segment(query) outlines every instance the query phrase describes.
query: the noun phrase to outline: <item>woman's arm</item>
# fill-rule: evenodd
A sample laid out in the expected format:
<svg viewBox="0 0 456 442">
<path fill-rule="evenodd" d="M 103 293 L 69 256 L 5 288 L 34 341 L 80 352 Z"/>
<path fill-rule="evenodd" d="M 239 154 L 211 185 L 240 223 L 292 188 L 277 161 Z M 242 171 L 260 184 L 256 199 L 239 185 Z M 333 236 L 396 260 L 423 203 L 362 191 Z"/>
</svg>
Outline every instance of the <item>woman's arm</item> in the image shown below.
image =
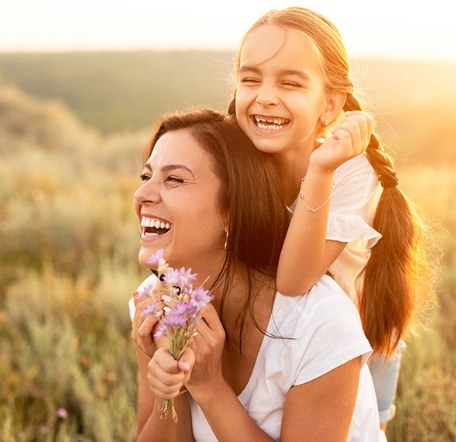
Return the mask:
<svg viewBox="0 0 456 442">
<path fill-rule="evenodd" d="M 292 387 L 287 396 L 282 423 L 281 434 L 281 441 L 324 442 L 346 442 L 348 437 L 351 422 L 356 402 L 360 373 L 361 357 L 357 357 L 325 374 L 304 384 Z"/>
<path fill-rule="evenodd" d="M 166 419 L 161 419 L 161 413 L 159 409 L 164 400 L 156 397 L 149 388 L 147 376 L 150 359 L 141 348 L 137 347 L 137 357 L 139 369 L 138 411 L 137 428 L 137 442 L 147 441 L 149 442 L 158 441 L 163 442 L 168 441 L 172 442 L 177 441 L 193 441 L 190 410 L 186 394 L 176 397 L 174 403 L 179 420 L 176 424 L 169 415 Z"/>
<path fill-rule="evenodd" d="M 332 192 L 334 174 L 337 167 L 363 152 L 368 144 L 373 124 L 372 117 L 363 112 L 353 112 L 334 128 L 334 135 L 311 154 L 305 179 L 302 184 L 296 207 L 289 227 L 280 257 L 277 274 L 277 288 L 283 295 L 296 296 L 305 293 L 326 273 L 332 263 L 339 255 L 345 246 L 344 242 L 326 240 L 326 232 L 329 209 L 329 198 Z"/>
<path fill-rule="evenodd" d="M 167 349 L 158 350 L 153 357 L 148 369 L 149 373 L 148 381 L 153 393 L 158 397 L 166 399 L 175 398 L 182 385 L 185 384 L 194 401 L 199 405 L 207 420 L 217 440 L 224 442 L 238 442 L 242 434 L 242 441 L 260 442 L 273 440 L 252 420 L 223 375 L 222 370 L 222 357 L 225 335 L 223 327 L 213 306 L 206 307 L 202 322 L 198 324 L 198 333 L 191 348 L 187 348 L 178 362 L 174 360 Z M 186 364 L 186 373 L 178 370 Z"/>
</svg>

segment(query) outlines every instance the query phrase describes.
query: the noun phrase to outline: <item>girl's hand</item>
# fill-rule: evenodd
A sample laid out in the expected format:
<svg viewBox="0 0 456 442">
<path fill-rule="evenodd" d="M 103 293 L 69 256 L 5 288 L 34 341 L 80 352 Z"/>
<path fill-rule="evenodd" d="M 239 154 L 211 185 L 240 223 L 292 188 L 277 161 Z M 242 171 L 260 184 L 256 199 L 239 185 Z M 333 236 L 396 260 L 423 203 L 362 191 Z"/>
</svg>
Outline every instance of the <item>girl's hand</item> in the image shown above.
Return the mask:
<svg viewBox="0 0 456 442">
<path fill-rule="evenodd" d="M 158 322 L 163 307 L 162 302 L 153 300 L 153 298 L 148 297 L 139 299 L 135 306 L 135 315 L 132 324 L 132 328 L 131 337 L 147 356 L 152 357 L 157 349 L 153 334 L 155 333 L 154 329 Z"/>
<path fill-rule="evenodd" d="M 190 346 L 193 349 L 196 359 L 189 382 L 185 384 L 189 391 L 195 399 L 199 392 L 217 391 L 216 387 L 217 383 L 223 380 L 222 369 L 222 356 L 225 338 L 225 331 L 216 311 L 211 303 L 204 310 L 203 317 L 197 327 L 198 332 Z"/>
<path fill-rule="evenodd" d="M 193 350 L 187 347 L 184 351 L 179 361 L 175 361 L 168 348 L 161 347 L 156 351 L 148 365 L 148 369 L 147 376 L 149 387 L 152 392 L 157 398 L 165 400 L 174 399 L 179 393 L 182 386 L 189 380 L 195 360 Z"/>
<path fill-rule="evenodd" d="M 346 112 L 346 117 L 334 126 L 331 130 L 332 135 L 322 144 L 316 149 L 312 153 L 309 160 L 309 167 L 325 172 L 332 172 L 345 162 L 357 156 L 365 151 L 369 143 L 374 126 L 374 121 L 372 116 L 365 112 L 359 111 Z"/>
</svg>

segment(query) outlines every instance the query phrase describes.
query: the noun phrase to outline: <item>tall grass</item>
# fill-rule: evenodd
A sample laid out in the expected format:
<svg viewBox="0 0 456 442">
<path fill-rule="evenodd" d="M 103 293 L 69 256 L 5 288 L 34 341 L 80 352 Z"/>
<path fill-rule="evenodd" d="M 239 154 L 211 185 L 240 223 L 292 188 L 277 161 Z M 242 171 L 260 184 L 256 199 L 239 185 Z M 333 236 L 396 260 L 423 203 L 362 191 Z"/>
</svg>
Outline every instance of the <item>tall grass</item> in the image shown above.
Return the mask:
<svg viewBox="0 0 456 442">
<path fill-rule="evenodd" d="M 133 441 L 135 436 L 136 396 L 137 381 L 134 348 L 131 341 L 127 302 L 132 292 L 146 274 L 137 263 L 137 229 L 133 214 L 132 197 L 141 163 L 141 152 L 147 138 L 147 133 L 129 133 L 103 138 L 81 126 L 66 109 L 51 103 L 39 103 L 13 89 L 2 88 L 0 94 L 0 284 L 0 441 Z M 456 242 L 452 233 L 456 228 L 455 198 L 456 178 L 450 165 L 433 168 L 415 164 L 401 167 L 401 185 L 414 200 L 421 205 L 433 224 L 443 226 L 432 240 L 441 243 L 443 265 L 438 288 L 439 307 L 433 310 L 427 329 L 411 339 L 404 354 L 397 403 L 397 415 L 388 428 L 389 441 L 456 441 L 456 385 L 453 380 L 456 369 Z"/>
</svg>

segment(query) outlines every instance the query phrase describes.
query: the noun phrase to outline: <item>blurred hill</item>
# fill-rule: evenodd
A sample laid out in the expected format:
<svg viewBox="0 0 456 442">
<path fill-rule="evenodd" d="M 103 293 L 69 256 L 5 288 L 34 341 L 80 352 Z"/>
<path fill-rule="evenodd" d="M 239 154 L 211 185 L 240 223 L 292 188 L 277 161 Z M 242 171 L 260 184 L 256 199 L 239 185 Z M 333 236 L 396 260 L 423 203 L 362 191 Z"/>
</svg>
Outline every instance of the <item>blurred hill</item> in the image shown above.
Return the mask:
<svg viewBox="0 0 456 442">
<path fill-rule="evenodd" d="M 59 100 L 66 104 L 84 124 L 106 134 L 146 128 L 162 113 L 193 105 L 209 105 L 220 110 L 225 110 L 233 87 L 233 53 L 226 51 L 176 51 L 164 52 L 142 51 L 138 52 L 97 52 L 0 54 L 0 82 L 15 85 L 35 98 Z M 352 59 L 353 78 L 364 98 L 368 110 L 375 113 L 380 134 L 385 142 L 405 161 L 426 161 L 439 162 L 456 160 L 456 86 L 456 63 Z"/>
</svg>

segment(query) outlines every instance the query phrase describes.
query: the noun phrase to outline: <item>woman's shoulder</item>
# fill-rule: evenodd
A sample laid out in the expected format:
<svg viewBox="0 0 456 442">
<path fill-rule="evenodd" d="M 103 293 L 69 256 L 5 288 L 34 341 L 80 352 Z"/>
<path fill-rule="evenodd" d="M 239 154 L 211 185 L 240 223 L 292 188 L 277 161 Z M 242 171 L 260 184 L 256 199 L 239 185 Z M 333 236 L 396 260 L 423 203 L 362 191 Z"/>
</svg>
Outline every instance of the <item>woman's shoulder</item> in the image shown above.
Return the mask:
<svg viewBox="0 0 456 442">
<path fill-rule="evenodd" d="M 371 348 L 363 331 L 359 313 L 352 301 L 331 277 L 325 275 L 306 295 L 294 297 L 288 297 L 278 294 L 271 319 L 271 326 L 268 330 L 272 335 L 283 339 L 269 339 L 268 344 L 275 357 L 282 360 L 280 370 L 286 370 L 293 378 L 294 385 L 309 381 L 356 357 L 361 356 L 362 364 L 366 362 L 371 352 Z"/>
<path fill-rule="evenodd" d="M 308 324 L 314 324 L 315 327 L 319 327 L 324 323 L 336 327 L 343 322 L 357 326 L 360 324 L 359 313 L 356 307 L 347 295 L 340 287 L 333 278 L 325 274 L 307 293 L 300 296 L 291 297 L 282 295 L 278 293 L 276 299 L 273 313 L 276 324 L 288 324 L 287 328 L 295 327 L 295 331 L 299 333 L 300 328 L 308 328 Z"/>
</svg>

